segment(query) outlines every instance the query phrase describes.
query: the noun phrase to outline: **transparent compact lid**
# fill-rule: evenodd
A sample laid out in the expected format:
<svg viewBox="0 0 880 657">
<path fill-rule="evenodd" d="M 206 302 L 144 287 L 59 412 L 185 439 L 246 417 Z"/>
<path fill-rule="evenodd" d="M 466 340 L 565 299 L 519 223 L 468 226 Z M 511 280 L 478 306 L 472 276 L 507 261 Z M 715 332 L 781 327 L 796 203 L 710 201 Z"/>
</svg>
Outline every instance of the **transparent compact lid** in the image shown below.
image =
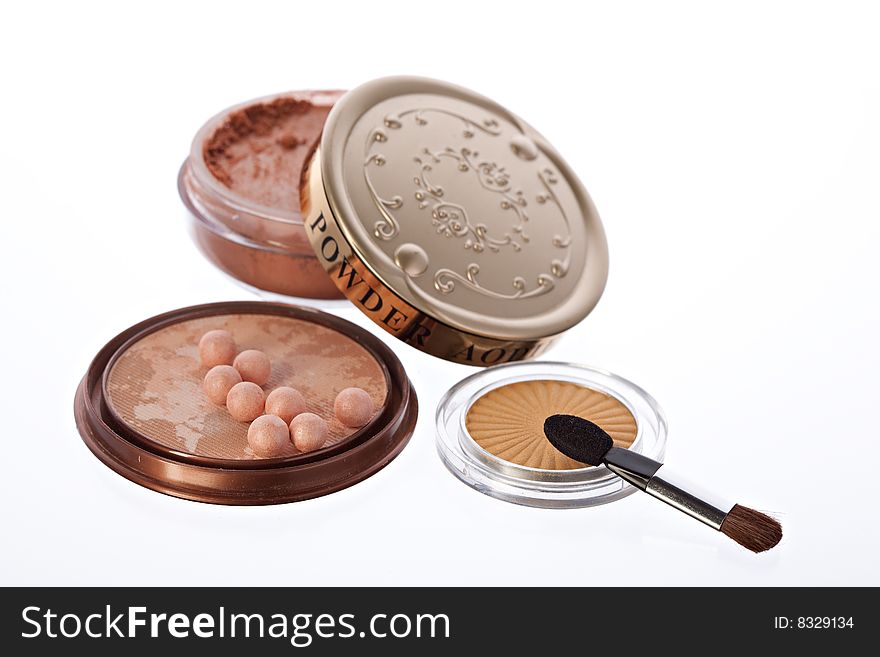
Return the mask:
<svg viewBox="0 0 880 657">
<path fill-rule="evenodd" d="M 626 447 L 651 458 L 661 461 L 665 448 L 667 425 L 661 410 L 654 399 L 635 384 L 606 371 L 562 362 L 528 362 L 502 365 L 483 370 L 463 380 L 447 392 L 439 404 L 436 415 L 437 449 L 446 467 L 463 482 L 482 493 L 513 503 L 545 508 L 574 508 L 602 504 L 630 495 L 635 489 L 603 466 L 593 467 L 577 463 L 558 453 L 543 436 L 541 427 L 546 416 L 559 413 L 580 415 L 599 424 L 614 438 L 616 445 Z"/>
</svg>

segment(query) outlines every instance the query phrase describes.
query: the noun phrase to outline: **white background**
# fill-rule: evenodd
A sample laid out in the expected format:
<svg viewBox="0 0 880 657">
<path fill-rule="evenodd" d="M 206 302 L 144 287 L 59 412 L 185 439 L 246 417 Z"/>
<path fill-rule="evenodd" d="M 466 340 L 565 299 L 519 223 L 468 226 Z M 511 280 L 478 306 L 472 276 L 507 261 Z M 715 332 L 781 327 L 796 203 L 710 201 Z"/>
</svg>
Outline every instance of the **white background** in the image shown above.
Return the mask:
<svg viewBox="0 0 880 657">
<path fill-rule="evenodd" d="M 23 3 L 0 10 L 2 238 L 2 465 L 0 481 L 3 584 L 407 584 L 660 584 L 879 585 L 877 508 L 880 237 L 880 20 L 869 4 L 730 3 L 419 2 L 409 2 L 197 3 L 84 5 Z M 592 510 L 554 511 L 516 507 L 476 493 L 447 473 L 434 451 L 433 411 L 443 391 L 472 370 L 438 361 L 401 345 L 398 350 L 420 396 L 422 411 L 412 443 L 384 471 L 354 487 L 315 501 L 265 508 L 214 507 L 175 499 L 135 486 L 103 466 L 82 444 L 73 423 L 73 391 L 92 357 L 114 334 L 153 314 L 190 304 L 251 297 L 219 274 L 190 243 L 174 180 L 193 135 L 207 117 L 232 104 L 285 89 L 346 88 L 389 73 L 443 78 L 480 91 L 513 109 L 554 142 L 588 187 L 605 222 L 611 253 L 611 277 L 599 307 L 545 357 L 602 366 L 637 382 L 661 402 L 670 423 L 667 463 L 742 503 L 779 513 L 786 535 L 780 547 L 759 557 L 642 494 Z M 367 324 L 351 309 L 345 317 Z"/>
</svg>

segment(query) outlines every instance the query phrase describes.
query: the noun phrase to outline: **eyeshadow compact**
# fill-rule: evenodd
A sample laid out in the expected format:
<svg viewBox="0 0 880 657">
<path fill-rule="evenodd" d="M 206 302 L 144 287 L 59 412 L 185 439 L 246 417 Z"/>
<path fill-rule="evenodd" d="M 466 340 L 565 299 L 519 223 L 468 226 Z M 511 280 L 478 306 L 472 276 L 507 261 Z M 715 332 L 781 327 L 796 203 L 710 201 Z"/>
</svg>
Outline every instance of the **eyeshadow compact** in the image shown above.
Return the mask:
<svg viewBox="0 0 880 657">
<path fill-rule="evenodd" d="M 500 105 L 467 89 L 428 78 L 398 77 L 371 81 L 351 91 L 303 91 L 260 98 L 221 112 L 199 129 L 177 179 L 195 244 L 217 268 L 268 301 L 207 304 L 169 312 L 132 327 L 109 342 L 91 364 L 76 394 L 76 423 L 88 447 L 110 468 L 143 486 L 188 499 L 227 504 L 268 504 L 306 499 L 354 484 L 388 464 L 405 446 L 416 426 L 418 381 L 411 382 L 404 366 L 408 350 L 393 350 L 369 332 L 328 312 L 337 304 L 350 304 L 392 337 L 435 357 L 482 369 L 452 386 L 437 410 L 437 449 L 447 469 L 471 487 L 500 499 L 542 507 L 573 507 L 608 502 L 634 489 L 604 467 L 589 466 L 555 449 L 541 430 L 547 416 L 564 412 L 592 420 L 610 434 L 615 446 L 656 459 L 664 453 L 665 423 L 656 403 L 635 385 L 605 372 L 569 364 L 532 361 L 594 308 L 604 290 L 609 260 L 603 228 L 589 195 L 561 156 L 534 128 Z"/>
<path fill-rule="evenodd" d="M 484 369 L 455 384 L 440 401 L 436 413 L 437 449 L 445 465 L 460 480 L 482 493 L 507 501 L 530 506 L 550 508 L 571 508 L 595 505 L 617 500 L 637 490 L 604 466 L 594 467 L 570 458 L 555 448 L 545 436 L 544 425 L 547 418 L 559 414 L 579 416 L 594 423 L 611 435 L 615 446 L 655 459 L 663 458 L 666 438 L 666 421 L 657 403 L 638 386 L 616 375 L 592 368 L 559 362 L 519 362 Z"/>
</svg>

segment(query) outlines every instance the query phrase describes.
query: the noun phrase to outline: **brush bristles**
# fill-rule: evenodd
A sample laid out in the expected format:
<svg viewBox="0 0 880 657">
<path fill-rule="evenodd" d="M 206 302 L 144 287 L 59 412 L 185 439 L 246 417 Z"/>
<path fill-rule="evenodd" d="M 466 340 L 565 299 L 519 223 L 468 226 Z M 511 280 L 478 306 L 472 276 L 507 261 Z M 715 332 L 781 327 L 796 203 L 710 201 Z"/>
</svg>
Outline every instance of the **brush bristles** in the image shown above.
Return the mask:
<svg viewBox="0 0 880 657">
<path fill-rule="evenodd" d="M 780 523 L 771 517 L 756 510 L 736 504 L 725 518 L 721 526 L 720 531 L 744 547 L 756 553 L 762 552 L 770 549 L 779 543 L 782 537 L 782 528 Z"/>
</svg>

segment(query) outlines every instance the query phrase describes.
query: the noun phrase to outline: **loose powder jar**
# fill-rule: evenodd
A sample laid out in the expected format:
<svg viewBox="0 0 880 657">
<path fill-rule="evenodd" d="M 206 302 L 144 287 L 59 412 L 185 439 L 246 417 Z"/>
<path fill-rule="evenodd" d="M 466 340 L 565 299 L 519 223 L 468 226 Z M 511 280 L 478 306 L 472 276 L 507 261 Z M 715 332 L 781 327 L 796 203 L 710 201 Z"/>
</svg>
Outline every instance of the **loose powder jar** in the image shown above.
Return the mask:
<svg viewBox="0 0 880 657">
<path fill-rule="evenodd" d="M 191 233 L 200 250 L 216 266 L 241 284 L 264 296 L 296 297 L 314 299 L 339 299 L 342 295 L 326 276 L 306 237 L 300 212 L 300 179 L 303 166 L 320 137 L 327 114 L 342 91 L 302 91 L 261 98 L 227 109 L 209 120 L 198 132 L 192 143 L 190 155 L 181 168 L 178 179 L 179 194 L 189 211 Z"/>
<path fill-rule="evenodd" d="M 611 502 L 632 493 L 635 489 L 604 467 L 591 467 L 575 461 L 557 451 L 546 438 L 543 431 L 544 419 L 555 414 L 577 415 L 594 422 L 612 436 L 616 447 L 627 448 L 657 460 L 662 459 L 666 440 L 666 422 L 656 402 L 639 387 L 615 375 L 587 367 L 555 362 L 510 363 L 486 369 L 461 381 L 446 394 L 438 406 L 436 418 L 438 452 L 447 468 L 464 483 L 483 493 L 509 502 L 545 508 L 574 508 Z"/>
<path fill-rule="evenodd" d="M 399 360 L 381 341 L 355 325 L 320 311 L 264 302 L 226 302 L 181 309 L 142 322 L 112 339 L 94 359 L 76 393 L 75 416 L 82 438 L 97 457 L 116 472 L 150 489 L 193 500 L 226 504 L 267 504 L 294 501 L 326 494 L 351 485 L 375 473 L 397 455 L 411 436 L 417 415 L 417 399 Z M 311 445 L 306 453 L 297 449 L 291 439 L 272 446 L 270 459 L 254 453 L 248 442 L 249 423 L 234 419 L 225 407 L 211 400 L 202 387 L 208 368 L 199 361 L 199 340 L 207 331 L 228 330 L 241 350 L 258 349 L 273 361 L 265 391 L 292 386 L 302 394 L 307 411 L 325 421 L 327 430 L 319 446 Z M 361 428 L 348 427 L 335 418 L 334 403 L 338 393 L 354 384 L 370 396 L 375 411 L 369 421 Z M 266 426 L 253 429 L 264 444 Z"/>
</svg>

